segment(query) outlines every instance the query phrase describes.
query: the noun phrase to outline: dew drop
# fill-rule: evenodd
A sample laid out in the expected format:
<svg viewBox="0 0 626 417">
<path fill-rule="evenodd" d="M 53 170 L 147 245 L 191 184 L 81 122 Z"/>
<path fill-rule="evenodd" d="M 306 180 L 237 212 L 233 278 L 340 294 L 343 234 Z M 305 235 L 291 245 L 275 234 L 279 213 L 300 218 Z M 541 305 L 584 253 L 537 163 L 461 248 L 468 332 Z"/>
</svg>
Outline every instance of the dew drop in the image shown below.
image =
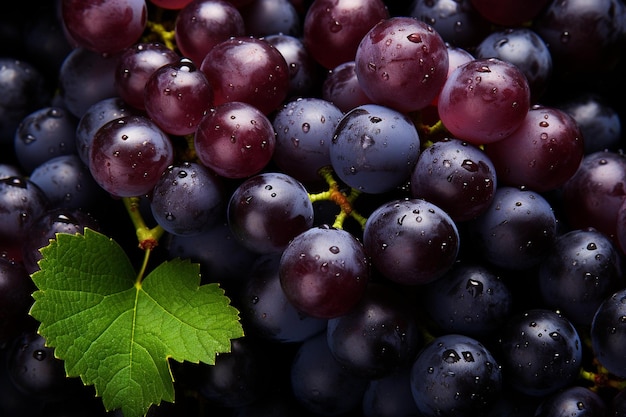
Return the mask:
<svg viewBox="0 0 626 417">
<path fill-rule="evenodd" d="M 252 304 L 257 304 L 259 300 L 259 297 L 257 296 L 253 296 L 251 300 Z"/>
<path fill-rule="evenodd" d="M 342 26 L 340 22 L 336 20 L 333 20 L 332 24 L 331 22 L 330 28 L 329 28 L 332 33 L 336 33 L 342 30 Z"/>
<path fill-rule="evenodd" d="M 462 167 L 468 171 L 473 172 L 477 172 L 479 168 L 477 164 L 473 161 L 469 159 L 465 159 L 461 164 Z"/>
<path fill-rule="evenodd" d="M 453 349 L 448 349 L 444 351 L 442 355 L 442 359 L 447 363 L 454 363 L 458 362 L 461 358 L 459 354 Z"/>
<path fill-rule="evenodd" d="M 539 124 L 540 127 L 544 127 L 545 128 L 549 127 L 549 123 L 545 121 L 541 121 Z"/>
<path fill-rule="evenodd" d="M 308 133 L 310 129 L 310 124 L 305 122 L 305 123 L 302 124 L 302 130 L 304 133 Z"/>
<path fill-rule="evenodd" d="M 563 31 L 560 37 L 561 44 L 562 43 L 568 43 L 570 39 L 570 33 L 567 31 Z"/>
<path fill-rule="evenodd" d="M 329 249 L 330 252 L 334 254 L 338 254 L 340 251 L 340 249 L 336 246 L 331 246 Z"/>
<path fill-rule="evenodd" d="M 42 361 L 46 359 L 46 352 L 42 350 L 35 350 L 32 355 L 34 359 L 39 360 L 37 361 Z"/>
<path fill-rule="evenodd" d="M 594 243 L 592 242 L 587 245 L 587 250 L 595 250 L 597 249 L 597 245 Z"/>
<path fill-rule="evenodd" d="M 407 38 L 408 40 L 413 43 L 421 43 L 422 41 L 421 35 L 417 33 L 412 33 L 407 36 Z"/>
</svg>

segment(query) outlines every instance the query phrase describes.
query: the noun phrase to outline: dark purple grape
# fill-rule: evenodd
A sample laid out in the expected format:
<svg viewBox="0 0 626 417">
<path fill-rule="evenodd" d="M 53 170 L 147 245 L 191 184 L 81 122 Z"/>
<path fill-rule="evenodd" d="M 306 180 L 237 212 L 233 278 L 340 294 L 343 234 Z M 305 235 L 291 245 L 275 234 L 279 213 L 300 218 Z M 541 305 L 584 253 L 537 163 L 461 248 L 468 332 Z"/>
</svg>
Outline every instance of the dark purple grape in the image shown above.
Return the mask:
<svg viewBox="0 0 626 417">
<path fill-rule="evenodd" d="M 494 58 L 476 59 L 460 66 L 448 76 L 439 95 L 438 104 L 438 112 L 445 127 L 457 138 L 479 145 L 495 142 L 508 136 L 520 126 L 529 110 L 530 102 L 530 90 L 525 75 L 513 64 Z"/>
<path fill-rule="evenodd" d="M 241 292 L 239 307 L 242 314 L 242 320 L 247 331 L 264 339 L 284 343 L 299 343 L 322 332 L 326 329 L 327 320 L 308 316 L 298 311 L 287 299 L 281 285 L 279 276 L 280 254 L 270 254 L 259 257 L 245 278 L 245 283 Z"/>
<path fill-rule="evenodd" d="M 617 393 L 609 403 L 609 416 L 617 417 L 621 417 L 626 415 L 626 389 L 622 389 Z"/>
<path fill-rule="evenodd" d="M 13 144 L 15 139 L 15 131 L 19 124 L 27 115 L 48 104 L 51 94 L 48 90 L 45 79 L 42 73 L 30 63 L 7 57 L 0 57 L 0 89 L 4 92 L 0 96 L 0 144 Z"/>
<path fill-rule="evenodd" d="M 354 61 L 349 61 L 339 65 L 329 71 L 322 87 L 322 98 L 336 105 L 342 112 L 346 113 L 356 107 L 366 104 L 371 104 L 372 100 L 367 96 L 358 81 L 355 70 L 356 64 Z"/>
<path fill-rule="evenodd" d="M 623 44 L 623 25 L 626 5 L 620 0 L 598 0 L 591 2 L 584 0 L 570 0 L 568 1 L 550 1 L 547 8 L 534 22 L 534 29 L 549 46 L 555 65 L 555 71 L 561 74 L 591 73 L 612 70 L 620 55 Z"/>
<path fill-rule="evenodd" d="M 276 146 L 273 156 L 273 162 L 285 173 L 304 183 L 315 183 L 321 180 L 319 173 L 320 168 L 330 165 L 330 141 L 343 114 L 336 106 L 329 102 L 318 98 L 298 98 L 287 103 L 277 111 L 273 119 L 273 126 L 276 133 Z"/>
<path fill-rule="evenodd" d="M 588 388 L 580 386 L 574 386 L 552 395 L 548 397 L 539 405 L 534 414 L 534 417 L 560 417 L 564 416 L 573 417 L 602 417 L 607 415 L 607 407 L 601 396 L 597 393 L 592 391 Z"/>
<path fill-rule="evenodd" d="M 136 43 L 130 47 L 126 48 L 119 57 L 115 73 L 115 84 L 116 90 L 120 98 L 133 107 L 142 110 L 145 108 L 144 99 L 144 89 L 147 82 L 152 73 L 162 66 L 176 62 L 179 58 L 178 54 L 164 45 L 159 43 Z"/>
<path fill-rule="evenodd" d="M 492 264 L 505 269 L 518 270 L 529 268 L 537 265 L 544 259 L 551 248 L 556 237 L 557 221 L 551 206 L 545 198 L 536 192 L 510 187 L 499 187 L 491 205 L 485 212 L 475 219 L 469 222 L 469 237 L 483 258 Z"/>
<path fill-rule="evenodd" d="M 276 48 L 286 60 L 289 71 L 289 82 L 288 97 L 306 97 L 316 94 L 313 88 L 317 86 L 318 76 L 318 68 L 304 44 L 299 38 L 283 34 L 275 34 L 264 37 L 264 39 Z"/>
<path fill-rule="evenodd" d="M 618 213 L 626 195 L 626 160 L 620 152 L 600 151 L 585 156 L 577 171 L 563 186 L 563 202 L 565 217 L 572 228 L 581 228 L 592 227 L 612 238 L 616 236 Z"/>
<path fill-rule="evenodd" d="M 0 242 L 17 242 L 18 246 L 27 237 L 25 232 L 35 220 L 47 209 L 49 202 L 41 189 L 25 177 L 7 177 L 0 180 Z"/>
<path fill-rule="evenodd" d="M 101 189 L 93 178 L 88 167 L 82 162 L 78 155 L 71 154 L 69 155 L 60 155 L 45 162 L 33 170 L 29 179 L 41 189 L 47 197 L 51 207 L 59 207 L 73 209 L 94 207 L 101 195 Z"/>
<path fill-rule="evenodd" d="M 83 116 L 90 106 L 102 100 L 117 96 L 115 84 L 115 75 L 119 54 L 105 55 L 94 52 L 84 48 L 75 48 L 68 55 L 60 68 L 59 81 L 60 94 L 67 109 L 75 116 L 79 118 Z"/>
<path fill-rule="evenodd" d="M 191 0 L 178 12 L 175 22 L 175 36 L 176 44 L 183 56 L 190 58 L 198 67 L 209 51 L 216 45 L 232 37 L 245 35 L 245 24 L 240 12 L 230 1 L 218 0 Z"/>
<path fill-rule="evenodd" d="M 413 170 L 410 181 L 411 195 L 415 198 L 422 198 L 435 204 L 444 210 L 454 221 L 466 221 L 476 217 L 487 209 L 493 200 L 497 184 L 496 170 L 490 158 L 480 149 L 466 142 L 455 139 L 449 138 L 436 142 L 421 153 Z"/>
<path fill-rule="evenodd" d="M 124 101 L 118 97 L 113 97 L 101 100 L 91 105 L 79 120 L 76 130 L 76 147 L 79 155 L 84 164 L 89 165 L 89 154 L 92 143 L 96 133 L 103 125 L 112 120 L 137 113 Z M 143 94 L 141 98 L 143 101 Z"/>
<path fill-rule="evenodd" d="M 308 7 L 303 24 L 303 40 L 312 57 L 322 66 L 328 69 L 332 69 L 345 62 L 355 60 L 355 56 L 359 43 L 369 30 L 380 21 L 388 18 L 389 14 L 382 0 L 360 0 L 356 1 L 338 0 L 316 0 Z"/>
<path fill-rule="evenodd" d="M 391 191 L 408 180 L 420 153 L 420 138 L 414 124 L 406 115 L 390 108 L 373 104 L 369 104 L 355 108 L 343 116 L 336 129 L 330 145 L 330 159 L 332 167 L 341 180 L 351 187 L 366 193 L 376 194 Z"/>
<path fill-rule="evenodd" d="M 291 381 L 292 391 L 297 401 L 307 410 L 317 415 L 332 416 L 342 415 L 354 410 L 358 410 L 362 402 L 363 395 L 367 387 L 367 380 L 352 375 L 339 365 L 332 355 L 328 347 L 325 334 L 320 334 L 304 342 L 299 348 L 295 355 L 291 369 Z"/>
<path fill-rule="evenodd" d="M 464 417 L 473 417 L 487 411 L 497 400 L 502 389 L 502 376 L 500 368 L 491 352 L 477 340 L 464 335 L 448 334 L 434 339 L 420 352 L 411 368 L 411 390 L 420 413 L 425 417 L 445 416 Z"/>
<path fill-rule="evenodd" d="M 402 112 L 409 112 L 425 108 L 437 97 L 446 79 L 448 68 L 448 58 L 446 45 L 440 35 L 430 25 L 411 17 L 393 17 L 377 24 L 364 36 L 358 47 L 354 60 L 356 64 L 355 70 L 359 83 L 368 97 L 376 104 L 387 106 Z"/>
<path fill-rule="evenodd" d="M 495 166 L 500 185 L 521 186 L 539 192 L 551 191 L 557 189 L 573 176 L 582 161 L 584 154 L 583 138 L 574 119 L 563 111 L 552 107 L 533 106 L 528 113 L 517 130 L 504 139 L 485 145 L 485 151 Z"/>
<path fill-rule="evenodd" d="M 514 64 L 522 71 L 528 80 L 532 101 L 536 101 L 545 91 L 552 72 L 552 57 L 547 45 L 538 34 L 529 28 L 511 28 L 490 33 L 477 46 L 474 54 L 478 58 L 497 58 Z"/>
<path fill-rule="evenodd" d="M 362 244 L 349 232 L 325 226 L 319 226 L 308 230 L 293 238 L 282 253 L 279 269 L 280 281 L 285 295 L 298 311 L 310 316 L 320 318 L 334 318 L 350 312 L 362 298 L 368 285 L 370 274 L 369 263 Z"/>
<path fill-rule="evenodd" d="M 484 18 L 491 22 L 501 26 L 520 26 L 536 17 L 552 0 L 534 0 L 530 2 L 523 0 L 512 0 L 505 2 L 498 0 L 471 0 L 474 7 Z"/>
<path fill-rule="evenodd" d="M 469 47 L 475 47 L 488 32 L 489 26 L 485 20 L 475 9 L 470 0 L 414 0 L 407 14 L 426 23 L 435 29 L 441 36 L 445 42 L 455 46 L 464 48 Z"/>
<path fill-rule="evenodd" d="M 53 349 L 45 345 L 45 339 L 33 331 L 29 331 L 18 337 L 9 352 L 7 370 L 14 385 L 24 393 L 38 399 L 39 401 L 62 396 L 67 392 L 68 385 L 70 380 L 66 378 L 63 362 L 55 357 Z"/>
<path fill-rule="evenodd" d="M 241 244 L 253 251 L 259 253 L 278 253 L 284 250 L 292 239 L 310 228 L 313 224 L 313 207 L 306 190 L 302 184 L 288 175 L 280 173 L 264 173 L 252 177 L 243 182 L 232 195 L 228 204 L 228 221 L 233 233 Z"/>
<path fill-rule="evenodd" d="M 410 365 L 422 344 L 422 337 L 419 329 L 414 305 L 406 295 L 385 285 L 372 283 L 368 287 L 360 302 L 346 314 L 330 319 L 327 328 L 327 341 L 333 357 L 349 372 L 357 376 L 370 379 L 381 378 Z"/>
<path fill-rule="evenodd" d="M 191 162 L 169 166 L 163 173 L 160 179 L 155 185 L 151 196 L 150 205 L 154 218 L 167 232 L 179 235 L 190 235 L 199 234 L 217 221 L 223 207 L 223 192 L 221 183 L 217 176 L 200 164 Z"/>
<path fill-rule="evenodd" d="M 443 332 L 461 334 L 476 338 L 482 338 L 486 336 L 493 335 L 512 314 L 513 310 L 513 293 L 493 269 L 479 264 L 469 263 L 461 263 L 456 265 L 439 279 L 425 287 L 423 293 L 424 307 L 428 314 Z"/>
<path fill-rule="evenodd" d="M 594 314 L 601 303 L 614 292 L 626 285 L 623 275 L 621 254 L 610 239 L 605 235 L 593 229 L 573 230 L 557 238 L 548 256 L 539 265 L 538 276 L 541 297 L 546 306 L 560 311 L 575 324 L 587 326 L 591 324 Z"/>
<path fill-rule="evenodd" d="M 269 389 L 268 383 L 271 372 L 263 351 L 258 349 L 254 339 L 246 337 L 232 340 L 230 352 L 221 354 L 217 357 L 214 365 L 200 364 L 195 378 L 196 388 L 203 397 L 218 405 L 230 408 L 247 405 L 262 397 Z"/>
<path fill-rule="evenodd" d="M 275 132 L 271 122 L 259 109 L 250 104 L 242 102 L 227 102 L 210 109 L 197 126 L 194 137 L 195 150 L 201 163 L 219 175 L 228 178 L 245 178 L 259 173 L 270 161 L 273 155 L 276 144 Z"/>
<path fill-rule="evenodd" d="M 398 283 L 412 285 L 420 285 L 435 281 L 450 269 L 455 261 L 459 250 L 459 234 L 455 224 L 448 214 L 432 203 L 419 199 L 389 201 L 381 205 L 370 215 L 365 226 L 363 240 L 366 253 L 371 257 L 372 264 L 385 278 Z"/>
<path fill-rule="evenodd" d="M 626 341 L 626 289 L 620 289 L 602 302 L 596 311 L 592 320 L 590 336 L 593 349 L 594 356 L 600 363 L 604 367 L 611 373 L 621 378 L 626 378 L 626 362 L 624 356 L 624 348 Z"/>
<path fill-rule="evenodd" d="M 126 116 L 107 123 L 97 131 L 90 149 L 90 159 L 89 168 L 96 182 L 105 190 L 114 196 L 123 197 L 132 197 L 144 195 L 150 193 L 167 167 L 172 164 L 174 155 L 173 146 L 169 138 L 156 124 L 146 117 L 140 116 Z"/>
<path fill-rule="evenodd" d="M 39 109 L 28 115 L 22 120 L 16 130 L 14 145 L 15 153 L 20 165 L 25 172 L 30 173 L 37 167 L 46 161 L 60 155 L 67 155 L 76 153 L 76 142 L 75 138 L 77 125 L 75 117 L 63 108 L 47 106 Z"/>
<path fill-rule="evenodd" d="M 35 288 L 31 279 L 23 264 L 23 263 L 12 260 L 2 255 L 0 258 L 0 346 L 12 339 L 24 328 L 29 310 L 33 302 L 31 295 Z"/>
<path fill-rule="evenodd" d="M 243 17 L 245 29 L 247 34 L 258 37 L 266 37 L 270 35 L 284 34 L 290 36 L 300 36 L 302 32 L 300 18 L 294 4 L 289 0 L 256 0 L 238 9 Z"/>
<path fill-rule="evenodd" d="M 103 2 L 99 0 L 61 0 L 61 11 L 63 22 L 73 41 L 81 46 L 100 53 L 111 53 L 118 52 L 138 41 L 146 26 L 148 15 L 147 6 L 145 0 L 119 0 Z"/>
<path fill-rule="evenodd" d="M 544 309 L 531 309 L 518 314 L 508 320 L 502 328 L 498 341 L 499 359 L 505 382 L 516 390 L 531 396 L 544 396 L 555 392 L 573 383 L 577 380 L 582 362 L 582 346 L 579 335 L 576 329 L 568 319 L 557 312 Z"/>
<path fill-rule="evenodd" d="M 216 106 L 222 104 L 230 102 L 242 102 L 250 104 L 260 110 L 263 114 L 268 114 L 277 109 L 287 96 L 289 89 L 289 68 L 285 59 L 275 47 L 265 40 L 251 37 L 233 37 L 218 44 L 209 51 L 203 60 L 200 67 L 205 74 L 214 90 L 214 102 Z"/>
<path fill-rule="evenodd" d="M 86 227 L 97 231 L 101 229 L 98 223 L 93 217 L 86 213 L 77 209 L 56 208 L 47 211 L 37 218 L 30 226 L 27 231 L 27 237 L 22 246 L 22 255 L 24 267 L 29 275 L 39 270 L 38 261 L 42 259 L 42 255 L 40 249 L 49 245 L 51 240 L 55 239 L 57 233 L 78 234 L 82 234 Z"/>
<path fill-rule="evenodd" d="M 387 376 L 376 379 L 370 381 L 364 394 L 362 407 L 363 417 L 400 417 L 421 416 L 412 395 L 410 381 L 410 372 L 408 368 L 403 368 Z"/>
<path fill-rule="evenodd" d="M 148 79 L 144 88 L 144 106 L 147 114 L 165 133 L 182 136 L 194 133 L 203 117 L 213 105 L 213 90 L 203 72 L 197 69 L 195 65 L 187 58 L 183 58 L 176 62 L 164 65 L 154 71 Z"/>
<path fill-rule="evenodd" d="M 557 106 L 559 108 L 572 116 L 576 122 L 581 132 L 583 138 L 585 154 L 589 154 L 607 149 L 615 151 L 622 145 L 621 140 L 622 129 L 619 115 L 616 109 L 608 104 L 601 96 L 590 94 L 583 94 L 564 102 Z"/>
</svg>

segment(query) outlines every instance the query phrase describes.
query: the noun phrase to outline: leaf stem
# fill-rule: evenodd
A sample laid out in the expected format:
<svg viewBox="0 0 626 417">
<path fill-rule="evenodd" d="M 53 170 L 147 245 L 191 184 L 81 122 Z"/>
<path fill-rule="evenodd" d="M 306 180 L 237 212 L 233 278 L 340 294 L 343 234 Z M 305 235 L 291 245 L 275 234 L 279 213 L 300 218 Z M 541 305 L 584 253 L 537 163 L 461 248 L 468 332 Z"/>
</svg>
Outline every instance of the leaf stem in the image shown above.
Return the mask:
<svg viewBox="0 0 626 417">
<path fill-rule="evenodd" d="M 140 269 L 137 276 L 135 285 L 140 285 L 145 274 L 152 249 L 148 248 L 144 250 L 144 258 Z"/>
<path fill-rule="evenodd" d="M 138 245 L 140 249 L 149 251 L 157 246 L 160 238 L 164 233 L 164 229 L 160 225 L 150 228 L 147 226 L 140 212 L 139 207 L 140 197 L 124 197 L 123 200 L 125 207 L 135 228 L 136 235 L 139 243 Z"/>
</svg>

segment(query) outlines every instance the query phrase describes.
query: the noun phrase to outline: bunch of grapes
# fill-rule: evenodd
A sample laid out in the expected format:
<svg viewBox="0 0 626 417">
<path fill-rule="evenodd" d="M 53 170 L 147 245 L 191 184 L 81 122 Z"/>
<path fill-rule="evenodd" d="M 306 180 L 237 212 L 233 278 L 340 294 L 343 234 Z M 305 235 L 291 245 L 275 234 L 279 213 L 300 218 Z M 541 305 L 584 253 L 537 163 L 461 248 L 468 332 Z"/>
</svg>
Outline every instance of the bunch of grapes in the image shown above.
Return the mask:
<svg viewBox="0 0 626 417">
<path fill-rule="evenodd" d="M 120 411 L 105 412 L 91 389 L 65 377 L 63 365 L 36 332 L 37 324 L 28 314 L 41 249 L 58 233 L 82 233 L 87 226 L 117 240 L 129 254 L 138 250 L 129 211 L 154 233 L 138 243 L 159 259 L 189 258 L 201 265 L 203 283 L 218 282 L 239 311 L 246 336 L 232 341 L 232 352 L 218 356 L 216 365 L 172 364 L 178 400 L 151 408 L 150 416 L 541 416 L 626 416 L 626 158 L 622 155 L 626 58 L 626 3 L 622 0 L 508 0 L 412 0 L 60 0 L 27 2 L 0 18 L 0 416 L 121 416 Z"/>
</svg>

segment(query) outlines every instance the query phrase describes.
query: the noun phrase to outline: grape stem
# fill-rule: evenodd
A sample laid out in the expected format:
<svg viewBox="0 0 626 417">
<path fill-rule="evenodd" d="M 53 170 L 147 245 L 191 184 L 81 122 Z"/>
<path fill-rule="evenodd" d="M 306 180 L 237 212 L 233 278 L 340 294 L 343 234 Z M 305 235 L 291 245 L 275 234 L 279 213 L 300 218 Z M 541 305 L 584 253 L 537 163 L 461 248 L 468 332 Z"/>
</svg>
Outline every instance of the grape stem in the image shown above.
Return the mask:
<svg viewBox="0 0 626 417">
<path fill-rule="evenodd" d="M 604 388 L 611 388 L 619 390 L 622 390 L 626 388 L 626 380 L 616 378 L 610 374 L 608 370 L 602 366 L 594 359 L 594 364 L 597 370 L 595 372 L 586 370 L 581 368 L 580 374 L 581 378 L 592 383 L 591 389 L 595 391 Z"/>
<path fill-rule="evenodd" d="M 123 200 L 125 207 L 135 228 L 136 235 L 139 243 L 138 246 L 141 250 L 150 251 L 156 247 L 160 238 L 164 234 L 164 230 L 160 225 L 150 228 L 147 226 L 143 218 L 139 209 L 140 197 L 124 197 Z"/>
<path fill-rule="evenodd" d="M 149 32 L 149 35 L 145 37 L 144 41 L 155 41 L 154 37 L 155 38 L 161 41 L 168 49 L 175 50 L 176 47 L 175 42 L 175 30 L 168 30 L 162 23 L 149 20 L 147 22 L 146 28 Z"/>
<path fill-rule="evenodd" d="M 329 187 L 328 191 L 308 195 L 312 203 L 320 201 L 331 201 L 338 205 L 341 211 L 336 215 L 332 228 L 343 229 L 343 224 L 348 217 L 351 217 L 358 222 L 363 230 L 367 219 L 360 214 L 354 209 L 353 204 L 356 199 L 361 193 L 352 187 L 347 195 L 341 191 L 338 183 L 333 176 L 333 169 L 329 166 L 325 166 L 319 170 L 319 174 L 325 181 Z"/>
</svg>

